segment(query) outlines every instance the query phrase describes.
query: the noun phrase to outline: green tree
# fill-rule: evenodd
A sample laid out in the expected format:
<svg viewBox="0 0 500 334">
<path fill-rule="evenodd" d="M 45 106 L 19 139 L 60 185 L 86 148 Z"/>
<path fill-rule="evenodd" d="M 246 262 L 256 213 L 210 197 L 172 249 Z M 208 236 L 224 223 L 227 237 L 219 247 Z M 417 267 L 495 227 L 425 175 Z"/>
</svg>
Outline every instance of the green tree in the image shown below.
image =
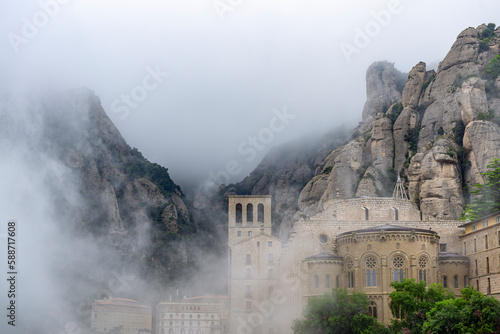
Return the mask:
<svg viewBox="0 0 500 334">
<path fill-rule="evenodd" d="M 312 297 L 309 301 L 304 313 L 304 320 L 295 319 L 292 328 L 295 334 L 301 334 L 323 333 L 330 334 L 346 334 L 350 333 L 355 334 L 389 334 L 388 330 L 374 318 L 368 315 L 368 309 L 369 301 L 365 293 L 355 292 L 350 296 L 345 289 L 333 289 L 331 294 Z"/>
<path fill-rule="evenodd" d="M 478 184 L 474 185 L 474 189 L 470 193 L 475 196 L 471 204 L 467 205 L 461 218 L 465 218 L 465 213 L 469 213 L 469 218 L 473 220 L 500 210 L 500 160 L 496 158 L 487 165 L 488 171 L 483 173 L 485 184 Z"/>
<path fill-rule="evenodd" d="M 494 333 L 500 333 L 500 302 L 492 297 L 487 297 L 478 291 L 471 288 L 466 288 L 461 291 L 462 297 L 452 300 L 452 299 L 439 302 L 427 313 L 427 319 L 423 326 L 424 333 L 441 334 L 458 334 L 473 333 L 477 334 Z"/>
<path fill-rule="evenodd" d="M 426 313 L 432 309 L 435 303 L 444 300 L 454 298 L 453 293 L 445 288 L 440 284 L 433 284 L 427 289 L 425 280 L 417 283 L 414 279 L 403 279 L 402 282 L 395 281 L 390 284 L 395 289 L 390 295 L 391 300 L 389 306 L 394 317 L 391 321 L 391 327 L 395 333 L 403 332 L 408 333 L 422 333 L 422 328 L 423 324 L 426 319 Z"/>
</svg>

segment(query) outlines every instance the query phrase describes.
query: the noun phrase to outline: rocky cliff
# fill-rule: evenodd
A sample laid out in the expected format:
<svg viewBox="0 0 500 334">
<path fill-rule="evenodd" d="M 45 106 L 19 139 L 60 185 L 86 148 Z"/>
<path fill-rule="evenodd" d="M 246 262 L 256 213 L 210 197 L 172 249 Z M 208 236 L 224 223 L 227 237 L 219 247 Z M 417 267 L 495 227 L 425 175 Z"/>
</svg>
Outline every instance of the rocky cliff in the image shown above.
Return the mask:
<svg viewBox="0 0 500 334">
<path fill-rule="evenodd" d="M 450 51 L 436 71 L 426 69 L 426 63 L 420 62 L 410 71 L 402 92 L 398 95 L 396 75 L 388 71 L 390 64 L 375 63 L 367 72 L 367 99 L 363 113 L 363 121 L 354 132 L 356 139 L 332 152 L 325 160 L 325 169 L 331 170 L 328 175 L 316 175 L 302 190 L 299 200 L 299 209 L 307 215 L 315 214 L 324 202 L 339 192 L 341 197 L 390 195 L 395 178 L 398 173 L 405 179 L 410 198 L 420 206 L 424 219 L 458 219 L 468 198 L 467 188 L 483 181 L 481 173 L 486 171 L 486 164 L 500 155 L 500 129 L 498 120 L 500 115 L 499 75 L 500 31 L 490 24 L 464 30 L 457 38 Z"/>
<path fill-rule="evenodd" d="M 460 33 L 448 54 L 436 70 L 427 70 L 425 62 L 418 62 L 407 75 L 396 70 L 392 64 L 385 62 L 373 63 L 366 72 L 367 99 L 362 112 L 362 121 L 351 133 L 351 140 L 328 153 L 311 153 L 307 160 L 315 162 L 307 167 L 300 163 L 294 164 L 278 157 L 291 149 L 272 151 L 249 177 L 231 189 L 257 194 L 273 194 L 276 208 L 286 207 L 285 214 L 276 218 L 280 231 L 276 233 L 285 237 L 295 221 L 302 217 L 311 216 L 320 211 L 324 202 L 336 196 L 347 198 L 358 196 L 391 196 L 394 184 L 398 174 L 403 178 L 411 200 L 416 202 L 421 209 L 425 220 L 458 219 L 469 198 L 468 189 L 474 184 L 483 182 L 481 174 L 486 171 L 486 164 L 500 155 L 500 37 L 500 30 L 491 24 L 467 29 Z M 293 180 L 298 174 L 302 180 L 311 177 L 296 197 L 297 188 L 290 194 L 290 185 L 283 180 Z M 272 161 L 275 156 L 277 163 L 270 169 L 267 161 Z M 300 188 L 300 182 L 295 185 Z"/>
<path fill-rule="evenodd" d="M 200 228 L 192 218 L 180 187 L 173 182 L 166 169 L 145 159 L 138 150 L 129 146 L 104 111 L 97 96 L 89 89 L 80 89 L 60 94 L 36 98 L 30 97 L 24 106 L 12 104 L 8 107 L 3 104 L 0 113 L 2 121 L 0 136 L 5 147 L 13 143 L 21 149 L 27 150 L 26 156 L 31 156 L 29 163 L 37 162 L 41 177 L 46 179 L 45 188 L 58 220 L 64 224 L 58 228 L 69 229 L 73 235 L 90 236 L 96 241 L 96 247 L 106 248 L 110 246 L 117 258 L 132 262 L 149 276 L 154 276 L 164 282 L 178 278 L 184 273 L 177 268 L 189 268 L 196 260 L 191 248 L 185 241 L 184 237 L 197 234 Z"/>
</svg>

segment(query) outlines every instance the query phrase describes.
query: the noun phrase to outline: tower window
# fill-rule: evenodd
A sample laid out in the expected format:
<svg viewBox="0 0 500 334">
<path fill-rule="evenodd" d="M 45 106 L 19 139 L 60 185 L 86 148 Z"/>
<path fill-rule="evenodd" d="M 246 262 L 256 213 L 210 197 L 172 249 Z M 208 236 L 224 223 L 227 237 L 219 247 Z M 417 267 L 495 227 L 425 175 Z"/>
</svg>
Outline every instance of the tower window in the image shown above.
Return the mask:
<svg viewBox="0 0 500 334">
<path fill-rule="evenodd" d="M 237 223 L 241 223 L 242 221 L 242 204 L 238 203 L 237 205 L 236 203 L 236 211 L 235 222 Z"/>
<path fill-rule="evenodd" d="M 253 206 L 250 202 L 248 205 L 247 203 L 247 222 L 253 222 Z"/>
<path fill-rule="evenodd" d="M 448 287 L 447 282 L 447 276 L 443 276 L 443 287 L 446 288 Z"/>
<path fill-rule="evenodd" d="M 369 209 L 365 207 L 363 207 L 364 212 L 365 220 L 369 220 Z"/>
<path fill-rule="evenodd" d="M 261 202 L 261 204 L 258 204 L 257 211 L 258 216 L 257 219 L 258 217 L 258 222 L 264 222 L 264 206 Z"/>
<path fill-rule="evenodd" d="M 403 280 L 404 276 L 405 262 L 403 257 L 401 256 L 395 256 L 393 260 L 393 280 L 401 282 Z"/>
<path fill-rule="evenodd" d="M 458 289 L 458 276 L 454 276 L 454 288 L 457 289 Z"/>
<path fill-rule="evenodd" d="M 373 287 L 377 286 L 377 279 L 376 264 L 376 259 L 372 257 L 370 257 L 366 259 L 366 268 L 367 286 L 369 287 Z"/>
</svg>

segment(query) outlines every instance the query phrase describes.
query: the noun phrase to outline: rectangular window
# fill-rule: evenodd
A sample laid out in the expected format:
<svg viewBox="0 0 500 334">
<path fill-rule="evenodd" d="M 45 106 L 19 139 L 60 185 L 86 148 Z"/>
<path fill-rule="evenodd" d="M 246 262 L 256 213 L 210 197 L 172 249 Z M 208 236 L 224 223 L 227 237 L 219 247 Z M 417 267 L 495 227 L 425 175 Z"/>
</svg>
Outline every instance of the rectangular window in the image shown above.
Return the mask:
<svg viewBox="0 0 500 334">
<path fill-rule="evenodd" d="M 439 248 L 441 253 L 446 253 L 447 251 L 447 244 L 439 244 Z"/>
<path fill-rule="evenodd" d="M 488 237 L 486 234 L 484 240 L 485 238 L 485 249 L 488 249 Z"/>
<path fill-rule="evenodd" d="M 325 284 L 326 288 L 330 288 L 330 275 L 326 275 L 326 282 Z"/>
<path fill-rule="evenodd" d="M 251 297 L 252 289 L 251 291 L 251 286 L 247 285 L 246 288 L 246 297 Z"/>
<path fill-rule="evenodd" d="M 463 245 L 464 251 L 464 255 L 468 254 L 467 253 L 466 248 L 466 242 L 464 242 Z"/>
<path fill-rule="evenodd" d="M 500 223 L 500 216 L 496 216 L 495 221 L 496 219 L 496 223 Z"/>
<path fill-rule="evenodd" d="M 273 254 L 268 254 L 268 264 L 272 265 L 273 263 Z"/>
<path fill-rule="evenodd" d="M 241 237 L 242 233 L 241 235 L 241 231 L 237 231 L 237 237 Z"/>
<path fill-rule="evenodd" d="M 251 278 L 251 269 L 246 269 L 246 278 L 249 279 Z"/>
<path fill-rule="evenodd" d="M 490 272 L 489 257 L 486 257 L 486 271 L 488 275 Z"/>
<path fill-rule="evenodd" d="M 252 231 L 248 231 L 248 237 L 252 237 Z"/>
<path fill-rule="evenodd" d="M 475 260 L 475 276 L 478 276 L 478 262 L 479 261 Z"/>
<path fill-rule="evenodd" d="M 488 220 L 486 220 L 482 222 L 482 226 L 483 228 L 488 226 Z"/>
<path fill-rule="evenodd" d="M 315 287 L 318 288 L 319 288 L 319 276 L 317 275 L 315 275 Z"/>
<path fill-rule="evenodd" d="M 475 225 L 472 225 L 472 231 L 476 231 L 477 229 L 477 224 L 473 224 Z"/>
<path fill-rule="evenodd" d="M 477 252 L 477 246 L 476 239 L 474 239 L 474 252 Z"/>
<path fill-rule="evenodd" d="M 446 288 L 447 288 L 447 276 L 443 276 L 443 287 Z"/>
<path fill-rule="evenodd" d="M 454 276 L 454 288 L 457 289 L 458 289 L 458 276 Z"/>
<path fill-rule="evenodd" d="M 340 286 L 340 279 L 338 275 L 336 277 L 336 288 L 339 288 Z"/>
<path fill-rule="evenodd" d="M 464 276 L 464 288 L 466 288 L 468 284 L 467 283 L 467 276 Z"/>
<path fill-rule="evenodd" d="M 251 254 L 246 254 L 246 264 L 249 265 L 251 264 Z"/>
<path fill-rule="evenodd" d="M 487 294 L 491 294 L 491 289 L 490 278 L 487 278 Z"/>
<path fill-rule="evenodd" d="M 272 247 L 272 241 L 269 241 L 268 243 L 268 247 Z"/>
</svg>

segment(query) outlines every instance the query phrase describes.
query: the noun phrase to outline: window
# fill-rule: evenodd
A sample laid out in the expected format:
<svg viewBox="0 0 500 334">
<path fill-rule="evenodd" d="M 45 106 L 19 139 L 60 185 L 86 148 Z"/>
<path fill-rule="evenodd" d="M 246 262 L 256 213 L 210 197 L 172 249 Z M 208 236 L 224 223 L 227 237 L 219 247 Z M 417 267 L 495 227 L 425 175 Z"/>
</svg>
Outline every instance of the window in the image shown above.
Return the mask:
<svg viewBox="0 0 500 334">
<path fill-rule="evenodd" d="M 419 270 L 418 268 L 419 281 L 427 281 L 427 258 L 423 257 L 421 257 L 418 262 Z"/>
<path fill-rule="evenodd" d="M 251 297 L 251 292 L 252 294 L 251 287 L 252 286 L 248 285 L 246 287 L 246 295 L 247 299 L 249 297 Z"/>
<path fill-rule="evenodd" d="M 248 237 L 252 237 L 252 231 L 248 231 Z"/>
<path fill-rule="evenodd" d="M 273 254 L 268 254 L 268 264 L 271 265 L 273 264 Z"/>
<path fill-rule="evenodd" d="M 466 242 L 463 243 L 464 255 L 468 254 L 467 253 L 466 248 Z"/>
<path fill-rule="evenodd" d="M 472 225 L 472 226 L 471 230 L 474 231 L 478 230 L 477 229 L 477 224 L 476 224 Z"/>
<path fill-rule="evenodd" d="M 475 276 L 478 276 L 478 263 L 476 259 L 475 262 Z"/>
<path fill-rule="evenodd" d="M 474 244 L 474 252 L 477 252 L 477 246 L 476 239 L 473 240 Z"/>
<path fill-rule="evenodd" d="M 394 212 L 394 220 L 397 221 L 399 220 L 399 213 L 397 208 L 393 208 Z"/>
<path fill-rule="evenodd" d="M 347 286 L 349 288 L 354 288 L 354 267 L 353 260 L 349 258 L 346 260 L 347 282 L 348 283 Z"/>
<path fill-rule="evenodd" d="M 241 235 L 241 231 L 237 231 L 237 237 L 241 237 L 242 233 Z"/>
<path fill-rule="evenodd" d="M 249 265 L 251 264 L 251 254 L 246 254 L 246 264 Z"/>
<path fill-rule="evenodd" d="M 404 276 L 404 272 L 405 262 L 403 257 L 401 256 L 395 256 L 393 259 L 393 280 L 401 282 L 403 280 Z"/>
<path fill-rule="evenodd" d="M 439 252 L 442 253 L 446 253 L 447 251 L 447 244 L 439 244 Z"/>
<path fill-rule="evenodd" d="M 268 243 L 268 247 L 272 247 L 272 241 L 269 241 Z"/>
<path fill-rule="evenodd" d="M 464 288 L 466 288 L 468 284 L 467 283 L 467 276 L 464 276 Z"/>
<path fill-rule="evenodd" d="M 248 203 L 246 208 L 247 210 L 247 216 L 246 218 L 247 222 L 253 222 L 253 205 L 250 203 Z"/>
<path fill-rule="evenodd" d="M 246 269 L 246 278 L 249 279 L 251 278 L 251 269 Z"/>
<path fill-rule="evenodd" d="M 486 220 L 482 222 L 482 227 L 484 228 L 488 226 L 488 220 Z"/>
<path fill-rule="evenodd" d="M 486 234 L 484 239 L 485 241 L 485 248 L 487 251 L 488 247 L 488 237 Z"/>
<path fill-rule="evenodd" d="M 328 237 L 326 235 L 322 234 L 319 239 L 320 241 L 320 243 L 325 244 L 328 242 Z"/>
<path fill-rule="evenodd" d="M 273 279 L 274 275 L 273 269 L 268 269 L 268 277 L 269 279 Z"/>
<path fill-rule="evenodd" d="M 377 318 L 377 306 L 375 302 L 373 301 L 371 301 L 368 310 L 368 314 L 373 317 L 376 318 Z"/>
<path fill-rule="evenodd" d="M 317 275 L 315 275 L 314 279 L 315 277 L 315 288 L 319 288 L 319 276 Z"/>
<path fill-rule="evenodd" d="M 491 294 L 491 289 L 490 278 L 487 278 L 487 294 Z"/>
<path fill-rule="evenodd" d="M 236 203 L 236 211 L 235 222 L 237 223 L 241 223 L 242 221 L 242 206 L 239 202 L 237 205 Z"/>
<path fill-rule="evenodd" d="M 500 216 L 496 216 L 495 221 L 497 222 L 495 223 L 500 223 Z"/>
<path fill-rule="evenodd" d="M 369 209 L 365 207 L 363 207 L 364 212 L 365 220 L 369 220 Z"/>
<path fill-rule="evenodd" d="M 454 276 L 454 288 L 457 289 L 458 289 L 458 284 L 459 286 L 458 281 L 458 276 Z"/>
<path fill-rule="evenodd" d="M 258 222 L 264 222 L 264 205 L 262 204 L 258 204 L 258 211 L 257 209 L 258 217 Z"/>
<path fill-rule="evenodd" d="M 325 280 L 325 286 L 326 288 L 330 288 L 330 275 L 327 274 Z"/>
<path fill-rule="evenodd" d="M 446 288 L 448 287 L 447 282 L 447 276 L 443 276 L 443 287 Z"/>
<path fill-rule="evenodd" d="M 476 280 L 476 285 L 478 292 L 479 290 L 479 280 Z"/>
<path fill-rule="evenodd" d="M 340 278 L 337 274 L 336 279 L 336 288 L 339 288 L 340 286 Z"/>
<path fill-rule="evenodd" d="M 377 286 L 377 282 L 376 263 L 377 265 L 376 259 L 372 257 L 368 257 L 365 262 L 366 266 L 366 276 L 367 278 L 366 283 L 368 287 L 373 287 Z"/>
<path fill-rule="evenodd" d="M 486 257 L 486 271 L 488 275 L 490 272 L 490 270 L 489 257 Z"/>
</svg>

